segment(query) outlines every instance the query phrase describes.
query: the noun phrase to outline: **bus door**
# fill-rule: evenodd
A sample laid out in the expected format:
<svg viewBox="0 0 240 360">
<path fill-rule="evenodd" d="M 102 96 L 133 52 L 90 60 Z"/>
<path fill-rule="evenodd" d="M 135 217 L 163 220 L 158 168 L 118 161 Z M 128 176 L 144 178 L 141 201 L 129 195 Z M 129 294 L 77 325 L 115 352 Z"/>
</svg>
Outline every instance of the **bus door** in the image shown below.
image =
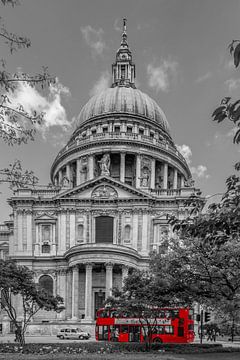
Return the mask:
<svg viewBox="0 0 240 360">
<path fill-rule="evenodd" d="M 140 342 L 140 329 L 141 329 L 139 325 L 129 325 L 129 342 Z"/>
<path fill-rule="evenodd" d="M 119 338 L 119 342 L 129 342 L 129 334 L 128 325 L 121 325 L 120 329 Z"/>
<path fill-rule="evenodd" d="M 103 340 L 108 341 L 109 339 L 109 326 L 97 326 L 96 330 L 97 332 L 97 340 Z"/>
</svg>

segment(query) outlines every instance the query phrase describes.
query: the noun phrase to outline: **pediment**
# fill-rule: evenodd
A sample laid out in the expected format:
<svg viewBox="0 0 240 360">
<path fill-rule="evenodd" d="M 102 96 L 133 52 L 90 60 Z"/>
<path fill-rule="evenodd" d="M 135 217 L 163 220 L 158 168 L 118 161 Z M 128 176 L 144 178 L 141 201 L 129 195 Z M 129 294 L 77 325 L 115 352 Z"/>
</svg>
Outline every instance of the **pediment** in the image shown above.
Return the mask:
<svg viewBox="0 0 240 360">
<path fill-rule="evenodd" d="M 104 200 L 125 199 L 132 198 L 151 199 L 151 196 L 131 186 L 106 176 L 101 176 L 78 186 L 73 189 L 65 191 L 57 196 L 56 199 L 81 199 Z"/>
<path fill-rule="evenodd" d="M 49 214 L 44 212 L 45 213 L 37 214 L 37 215 L 34 220 L 36 221 L 34 222 L 54 222 L 56 221 L 56 217 L 53 216 Z"/>
</svg>

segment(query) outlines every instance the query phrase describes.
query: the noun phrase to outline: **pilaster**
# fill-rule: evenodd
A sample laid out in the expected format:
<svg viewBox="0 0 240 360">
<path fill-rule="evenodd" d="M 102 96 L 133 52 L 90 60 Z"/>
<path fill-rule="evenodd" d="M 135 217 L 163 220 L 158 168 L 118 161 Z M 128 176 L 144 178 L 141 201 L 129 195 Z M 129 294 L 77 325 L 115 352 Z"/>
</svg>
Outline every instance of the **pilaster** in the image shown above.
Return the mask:
<svg viewBox="0 0 240 360">
<path fill-rule="evenodd" d="M 126 154 L 121 152 L 121 156 L 120 169 L 120 181 L 124 183 L 125 181 L 125 156 Z"/>
<path fill-rule="evenodd" d="M 105 264 L 106 270 L 106 298 L 112 296 L 113 279 L 113 264 L 111 263 L 107 263 Z"/>
<path fill-rule="evenodd" d="M 79 297 L 79 270 L 78 266 L 74 266 L 72 272 L 72 320 L 77 320 L 78 318 Z"/>
<path fill-rule="evenodd" d="M 164 167 L 163 180 L 163 188 L 165 191 L 168 187 L 168 164 L 166 163 L 164 163 Z"/>
</svg>

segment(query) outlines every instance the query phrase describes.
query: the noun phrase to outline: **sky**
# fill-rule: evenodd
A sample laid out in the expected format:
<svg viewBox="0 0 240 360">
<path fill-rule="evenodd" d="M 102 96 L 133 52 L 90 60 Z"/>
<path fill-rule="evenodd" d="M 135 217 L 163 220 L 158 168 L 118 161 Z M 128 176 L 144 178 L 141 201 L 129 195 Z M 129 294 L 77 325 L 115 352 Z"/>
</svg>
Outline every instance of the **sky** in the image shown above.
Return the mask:
<svg viewBox="0 0 240 360">
<path fill-rule="evenodd" d="M 30 48 L 19 50 L 11 54 L 0 38 L 0 57 L 5 59 L 9 72 L 21 71 L 35 74 L 41 72 L 42 66 L 47 66 L 51 74 L 57 77 L 57 83 L 45 91 L 20 85 L 12 99 L 12 103 L 22 103 L 30 111 L 34 108 L 45 113 L 45 122 L 38 130 L 35 140 L 25 145 L 10 147 L 0 139 L 0 169 L 5 168 L 16 159 L 20 159 L 24 168 L 32 169 L 39 178 L 39 184 L 48 184 L 50 180 L 50 167 L 61 148 L 65 145 L 75 128 L 74 123 L 82 107 L 90 97 L 110 85 L 111 64 L 115 61 L 115 54 L 121 42 L 122 18 L 127 17 L 128 40 L 136 67 L 136 86 L 155 100 L 163 110 L 169 122 L 173 140 L 188 160 L 196 186 L 202 190 L 203 195 L 218 201 L 218 196 L 211 196 L 225 191 L 225 179 L 234 172 L 233 165 L 240 159 L 240 147 L 232 143 L 234 131 L 231 123 L 226 122 L 219 125 L 212 121 L 211 114 L 225 96 L 230 96 L 234 99 L 240 98 L 240 71 L 235 69 L 227 48 L 230 42 L 240 37 L 240 0 L 234 0 L 64 0 L 21 0 L 19 6 L 13 7 L 0 5 L 1 20 L 9 31 L 29 37 L 32 44 Z M 0 223 L 8 219 L 11 210 L 6 201 L 11 195 L 7 185 L 0 184 Z"/>
</svg>

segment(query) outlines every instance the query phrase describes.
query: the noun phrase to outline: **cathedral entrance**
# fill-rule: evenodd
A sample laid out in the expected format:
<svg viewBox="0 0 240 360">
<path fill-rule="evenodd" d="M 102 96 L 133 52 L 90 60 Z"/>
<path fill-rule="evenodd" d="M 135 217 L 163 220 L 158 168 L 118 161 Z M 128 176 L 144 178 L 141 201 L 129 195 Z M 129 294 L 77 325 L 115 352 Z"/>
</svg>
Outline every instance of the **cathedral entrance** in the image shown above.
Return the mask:
<svg viewBox="0 0 240 360">
<path fill-rule="evenodd" d="M 101 291 L 103 290 L 98 290 L 100 291 L 94 293 L 95 297 L 94 301 L 95 305 L 95 318 L 96 320 L 96 316 L 97 312 L 99 309 L 104 307 L 105 296 L 105 292 Z"/>
</svg>

